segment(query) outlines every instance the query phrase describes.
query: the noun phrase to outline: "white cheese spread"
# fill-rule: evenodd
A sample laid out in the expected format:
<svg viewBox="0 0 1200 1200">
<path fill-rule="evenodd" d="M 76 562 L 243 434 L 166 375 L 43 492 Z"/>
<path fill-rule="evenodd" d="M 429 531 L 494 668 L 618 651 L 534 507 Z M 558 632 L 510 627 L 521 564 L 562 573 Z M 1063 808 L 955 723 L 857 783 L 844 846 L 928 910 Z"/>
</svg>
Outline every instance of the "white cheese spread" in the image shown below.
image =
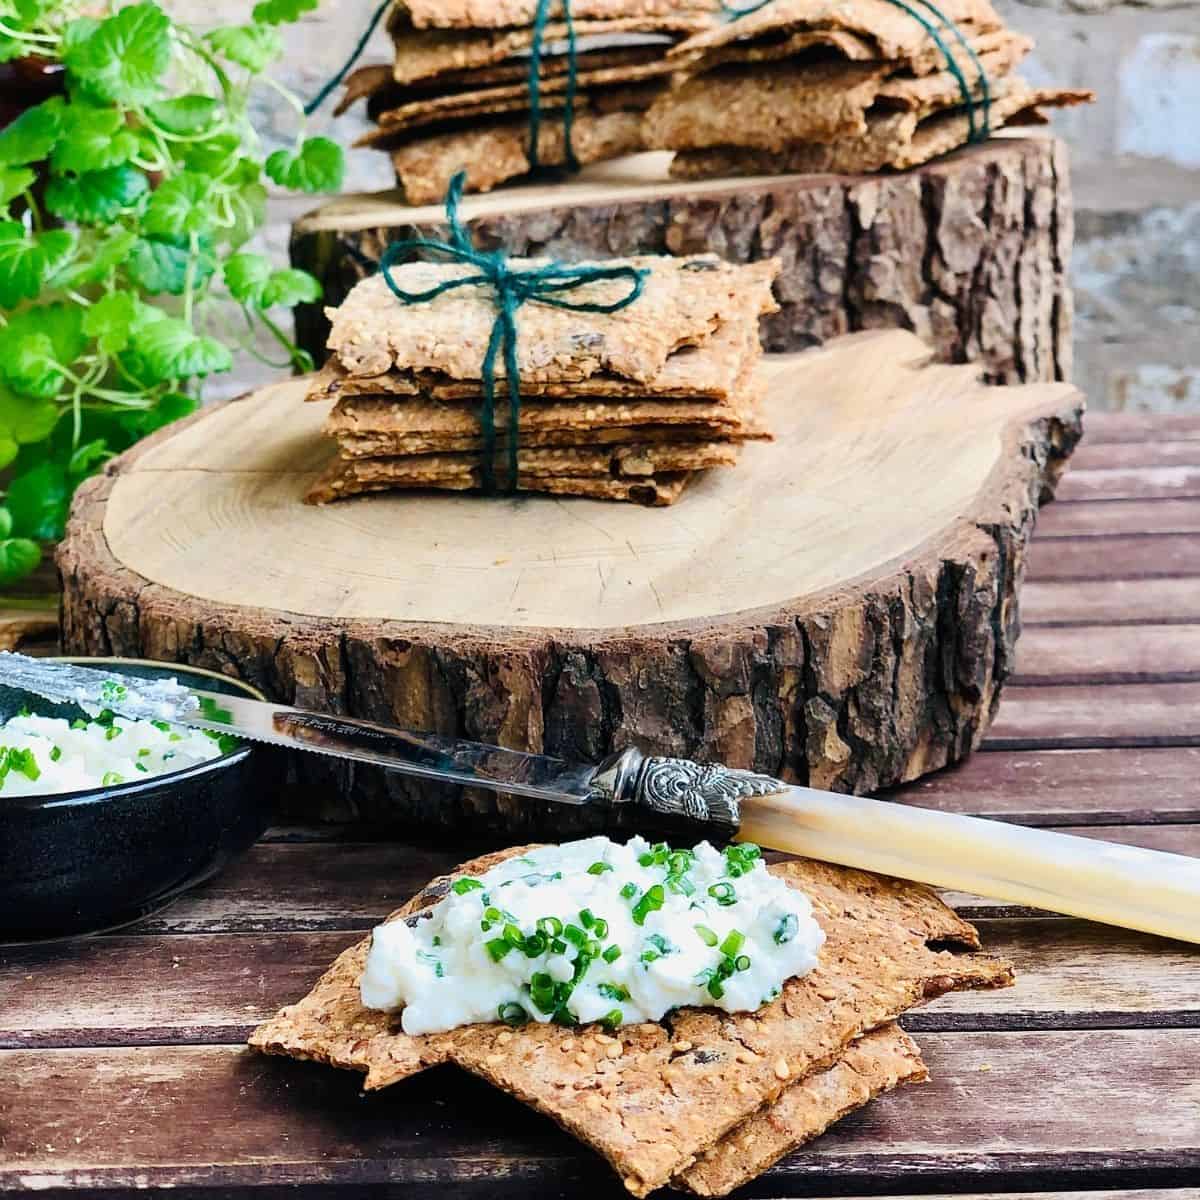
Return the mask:
<svg viewBox="0 0 1200 1200">
<path fill-rule="evenodd" d="M 401 1010 L 401 1027 L 410 1035 L 443 1031 L 469 1024 L 494 1021 L 622 1024 L 657 1020 L 679 1006 L 713 1006 L 729 1011 L 751 1011 L 778 995 L 785 980 L 811 972 L 824 937 L 806 897 L 766 870 L 758 846 L 734 845 L 722 852 L 703 842 L 693 850 L 675 850 L 634 837 L 626 846 L 600 837 L 540 849 L 506 861 L 477 878 L 459 877 L 427 918 L 394 921 L 376 927 L 361 984 L 362 1003 L 373 1009 Z"/>
<path fill-rule="evenodd" d="M 201 732 L 174 728 L 164 722 L 122 719 L 103 712 L 98 719 L 71 723 L 63 719 L 18 714 L 0 726 L 0 796 L 47 795 L 117 785 L 179 770 L 217 757 L 228 749 L 228 740 Z"/>
</svg>

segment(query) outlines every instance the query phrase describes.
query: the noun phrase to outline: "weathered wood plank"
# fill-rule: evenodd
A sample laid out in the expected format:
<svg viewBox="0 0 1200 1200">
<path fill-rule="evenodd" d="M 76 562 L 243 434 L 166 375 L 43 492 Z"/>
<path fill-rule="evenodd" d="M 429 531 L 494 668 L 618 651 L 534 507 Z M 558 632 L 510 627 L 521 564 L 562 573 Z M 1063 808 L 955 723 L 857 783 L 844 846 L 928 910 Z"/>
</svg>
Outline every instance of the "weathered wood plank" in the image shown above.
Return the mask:
<svg viewBox="0 0 1200 1200">
<path fill-rule="evenodd" d="M 1026 747 L 1064 748 L 1200 745 L 1200 683 L 1156 683 L 1095 686 L 1008 687 L 984 745 L 1013 750 Z"/>
<path fill-rule="evenodd" d="M 1120 467 L 1081 469 L 1071 468 L 1056 491 L 1056 500 L 1063 502 L 1147 499 L 1193 499 L 1200 495 L 1200 464 Z"/>
<path fill-rule="evenodd" d="M 1055 581 L 1095 580 L 1100 581 L 1131 579 L 1138 580 L 1200 576 L 1200 539 L 1191 534 L 1175 535 L 1120 535 L 1101 539 L 1033 539 L 1027 562 L 1027 583 L 1022 595 L 1023 612 L 1028 612 L 1029 588 Z"/>
<path fill-rule="evenodd" d="M 1137 442 L 1182 441 L 1200 440 L 1200 415 L 1126 412 L 1088 413 L 1086 436 L 1088 445 Z"/>
<path fill-rule="evenodd" d="M 1200 623 L 1190 625 L 1147 625 L 1112 627 L 1083 627 L 1032 626 L 1024 631 L 1018 643 L 1016 669 L 1011 685 L 1039 684 L 1049 682 L 1080 685 L 1109 683 L 1184 682 L 1200 679 Z"/>
<path fill-rule="evenodd" d="M 296 1185 L 292 1195 L 327 1196 L 330 1185 L 384 1185 L 406 1197 L 453 1195 L 615 1197 L 625 1194 L 596 1159 L 540 1118 L 476 1081 L 444 1070 L 363 1100 L 352 1077 L 310 1065 L 262 1059 L 233 1047 L 11 1051 L 0 1054 L 0 1108 L 5 1126 L 0 1188 L 99 1189 L 170 1186 L 224 1188 Z M 879 1100 L 767 1174 L 754 1188 L 759 1197 L 828 1193 L 832 1171 L 842 1192 L 867 1183 L 871 1192 L 960 1187 L 965 1178 L 1003 1180 L 1004 1189 L 1034 1188 L 1181 1184 L 1200 1167 L 1200 1123 L 1195 1120 L 1195 1065 L 1200 1052 L 1200 1029 L 920 1035 L 934 1081 Z"/>
<path fill-rule="evenodd" d="M 976 754 L 963 763 L 886 794 L 891 798 L 936 809 L 998 818 L 1026 824 L 1053 826 L 1127 824 L 1131 826 L 1171 822 L 1200 822 L 1200 748 L 1135 748 L 1122 750 L 1048 750 L 998 751 Z"/>
<path fill-rule="evenodd" d="M 1156 534 L 1200 532 L 1200 499 L 1156 499 L 1152 500 L 1106 500 L 1053 504 L 1045 508 L 1039 518 L 1037 536 L 1044 538 L 1088 537 L 1152 533 Z"/>
<path fill-rule="evenodd" d="M 1154 441 L 1123 443 L 1093 442 L 1091 425 L 1095 416 L 1089 416 L 1084 440 L 1073 455 L 1070 471 L 1125 468 L 1192 466 L 1200 466 L 1200 439 L 1175 441 Z"/>
<path fill-rule="evenodd" d="M 1200 579 L 1196 578 L 1061 582 L 1029 582 L 1022 591 L 1020 601 L 1024 625 L 1117 624 L 1186 624 L 1200 621 Z M 1096 553 L 1101 557 L 1107 542 L 1096 542 Z M 1063 546 L 1076 546 L 1082 543 L 1063 542 Z M 1049 542 L 1051 548 L 1061 543 Z"/>
</svg>

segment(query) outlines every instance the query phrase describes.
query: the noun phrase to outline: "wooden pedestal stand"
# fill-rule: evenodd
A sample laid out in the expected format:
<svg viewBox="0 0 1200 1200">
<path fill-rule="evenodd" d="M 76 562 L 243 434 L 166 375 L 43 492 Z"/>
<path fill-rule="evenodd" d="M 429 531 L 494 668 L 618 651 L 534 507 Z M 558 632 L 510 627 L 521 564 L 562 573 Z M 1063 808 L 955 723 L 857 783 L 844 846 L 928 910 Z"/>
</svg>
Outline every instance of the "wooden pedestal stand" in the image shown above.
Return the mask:
<svg viewBox="0 0 1200 1200">
<path fill-rule="evenodd" d="M 465 199 L 463 211 L 479 246 L 504 246 L 513 254 L 548 255 L 570 260 L 650 253 L 688 254 L 711 251 L 736 262 L 779 256 L 784 268 L 776 292 L 783 309 L 763 324 L 764 343 L 772 351 L 796 351 L 855 330 L 900 327 L 915 331 L 943 361 L 981 363 L 989 380 L 1012 383 L 1071 378 L 1071 299 L 1066 273 L 1073 233 L 1066 150 L 1050 137 L 1000 136 L 903 175 L 779 177 L 680 183 L 668 181 L 666 154 L 648 154 L 597 165 L 564 184 L 519 186 Z M 292 241 L 293 260 L 322 279 L 326 303 L 338 304 L 357 280 L 372 269 L 389 241 L 442 230 L 444 217 L 441 207 L 409 208 L 387 195 L 346 197 L 297 222 Z M 299 313 L 300 341 L 321 361 L 327 329 L 320 307 Z"/>
<path fill-rule="evenodd" d="M 65 587 L 64 636 L 67 651 L 152 657 L 228 670 L 291 703 L 593 761 L 622 746 L 724 761 L 824 787 L 870 791 L 933 770 L 966 754 L 981 738 L 1011 667 L 1025 551 L 1040 502 L 1049 495 L 1080 432 L 1082 397 L 1066 384 L 984 387 L 971 367 L 933 365 L 915 336 L 895 331 L 851 336 L 804 355 L 771 357 L 768 417 L 778 440 L 748 448 L 739 467 L 700 476 L 673 508 L 656 510 L 592 501 L 423 494 L 376 496 L 313 509 L 300 499 L 329 450 L 318 434 L 325 405 L 302 403 L 304 382 L 287 382 L 200 414 L 138 446 L 81 489 L 60 555 Z M 308 756 L 293 763 L 292 810 L 329 818 L 400 818 L 459 828 L 478 823 L 524 826 L 530 820 L 481 795 L 458 796 Z M 539 834 L 579 829 L 569 809 L 545 819 Z"/>
</svg>

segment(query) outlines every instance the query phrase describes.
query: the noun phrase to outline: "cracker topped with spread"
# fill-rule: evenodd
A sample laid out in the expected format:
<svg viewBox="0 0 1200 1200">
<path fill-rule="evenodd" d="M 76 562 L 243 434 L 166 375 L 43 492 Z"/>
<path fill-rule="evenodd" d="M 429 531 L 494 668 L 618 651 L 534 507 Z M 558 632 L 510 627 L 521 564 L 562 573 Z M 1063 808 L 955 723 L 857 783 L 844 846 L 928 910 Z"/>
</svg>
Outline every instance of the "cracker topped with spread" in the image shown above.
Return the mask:
<svg viewBox="0 0 1200 1200">
<path fill-rule="evenodd" d="M 452 1062 L 482 1077 L 548 1115 L 607 1159 L 633 1194 L 640 1196 L 668 1183 L 707 1195 L 723 1195 L 879 1092 L 926 1075 L 917 1049 L 893 1024 L 904 1011 L 951 990 L 1008 986 L 1013 980 L 1008 964 L 978 954 L 978 934 L 924 887 L 801 859 L 765 868 L 753 850 L 737 850 L 731 860 L 703 848 L 684 853 L 634 842 L 630 851 L 596 839 L 562 850 L 586 874 L 599 862 L 595 895 L 629 907 L 601 917 L 599 902 L 576 920 L 586 959 L 578 1016 L 567 1001 L 557 1024 L 560 979 L 541 962 L 557 940 L 579 950 L 563 916 L 523 905 L 505 921 L 502 884 L 551 866 L 555 848 L 526 847 L 476 860 L 430 885 L 389 920 L 409 923 L 397 940 L 413 952 L 401 960 L 437 976 L 435 937 L 446 938 L 451 909 L 438 916 L 436 906 L 450 896 L 471 898 L 481 927 L 462 930 L 485 948 L 499 937 L 507 946 L 496 962 L 513 962 L 504 978 L 517 990 L 494 1019 L 434 1032 L 406 1033 L 404 1011 L 364 1004 L 395 1001 L 404 990 L 385 947 L 394 939 L 386 923 L 369 939 L 343 952 L 309 994 L 254 1031 L 250 1044 L 261 1050 L 365 1072 L 367 1090 L 386 1087 L 437 1063 Z M 704 994 L 683 996 L 657 1020 L 644 1019 L 649 993 L 617 980 L 629 996 L 601 1015 L 593 1012 L 628 939 L 630 973 L 682 979 L 669 958 L 712 957 L 688 977 Z M 748 1008 L 728 983 L 753 970 L 755 955 L 744 952 L 752 934 L 764 969 L 781 962 L 764 949 L 780 930 L 791 931 L 806 953 L 785 969 L 800 968 Z M 758 896 L 759 872 L 773 881 L 734 926 L 694 920 L 670 881 L 703 884 L 718 912 L 728 887 Z M 603 863 L 631 873 L 608 898 Z M 413 927 L 430 922 L 429 946 L 409 946 Z M 670 922 L 645 932 L 653 914 L 664 913 Z M 581 955 L 563 950 L 574 978 Z M 621 948 L 611 963 L 604 956 L 612 944 Z M 781 882 L 795 900 L 775 894 Z M 650 942 L 656 933 L 673 951 Z"/>
</svg>

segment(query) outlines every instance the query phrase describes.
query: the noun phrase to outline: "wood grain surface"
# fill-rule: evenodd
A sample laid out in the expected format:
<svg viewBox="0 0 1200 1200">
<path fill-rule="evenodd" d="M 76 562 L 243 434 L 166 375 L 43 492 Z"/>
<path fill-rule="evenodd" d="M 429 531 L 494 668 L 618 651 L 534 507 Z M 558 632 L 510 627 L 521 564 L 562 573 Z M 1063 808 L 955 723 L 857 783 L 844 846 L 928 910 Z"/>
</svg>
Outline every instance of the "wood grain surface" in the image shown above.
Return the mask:
<svg viewBox="0 0 1200 1200">
<path fill-rule="evenodd" d="M 278 824 L 243 860 L 203 889 L 127 931 L 75 944 L 0 950 L 0 1191 L 122 1198 L 151 1191 L 199 1200 L 247 1200 L 285 1189 L 299 1200 L 376 1196 L 615 1200 L 623 1193 L 601 1165 L 548 1123 L 478 1082 L 444 1069 L 366 1099 L 343 1073 L 249 1055 L 239 1041 L 258 1016 L 301 994 L 338 949 L 355 941 L 424 879 L 452 865 L 475 845 L 392 841 L 385 827 Z M 979 925 L 986 947 L 1014 958 L 1019 984 L 1007 992 L 947 996 L 906 1018 L 930 1065 L 933 1081 L 883 1098 L 787 1159 L 743 1194 L 763 1200 L 880 1195 L 909 1200 L 1198 1200 L 1200 1185 L 1200 949 L 954 894 L 947 898 Z M 1019 643 L 1016 680 L 1001 707 L 994 737 L 968 761 L 889 794 L 890 799 L 1181 853 L 1200 854 L 1200 748 L 1196 626 L 1184 601 L 1200 592 L 1200 537 L 1148 532 L 1159 524 L 1131 502 L 1087 499 L 1074 506 L 1108 511 L 1110 526 L 1034 542 L 1024 600 L 1036 614 Z M 1200 417 L 1159 421 L 1121 416 L 1090 418 L 1088 471 L 1186 465 L 1180 445 L 1200 444 Z M 1137 506 L 1177 503 L 1147 496 Z"/>
</svg>

